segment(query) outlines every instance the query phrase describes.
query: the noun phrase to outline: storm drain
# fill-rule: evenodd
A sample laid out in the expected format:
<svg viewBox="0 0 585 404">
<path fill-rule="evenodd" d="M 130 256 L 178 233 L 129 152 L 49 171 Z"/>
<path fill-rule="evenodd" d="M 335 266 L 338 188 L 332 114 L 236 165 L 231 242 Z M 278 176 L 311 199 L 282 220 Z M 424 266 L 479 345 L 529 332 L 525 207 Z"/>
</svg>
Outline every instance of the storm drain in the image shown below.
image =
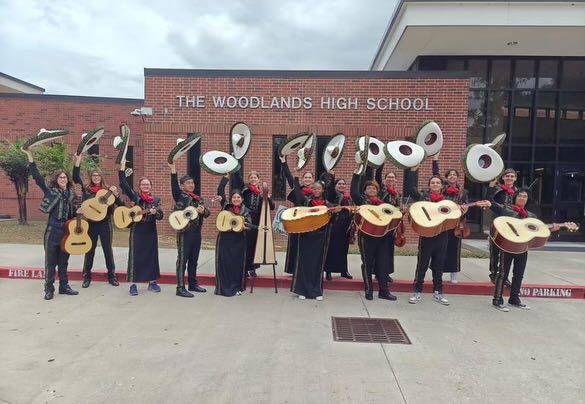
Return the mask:
<svg viewBox="0 0 585 404">
<path fill-rule="evenodd" d="M 411 344 L 410 340 L 397 319 L 372 318 L 348 317 L 332 317 L 332 328 L 334 341 L 351 342 L 381 343 L 400 344 Z"/>
</svg>

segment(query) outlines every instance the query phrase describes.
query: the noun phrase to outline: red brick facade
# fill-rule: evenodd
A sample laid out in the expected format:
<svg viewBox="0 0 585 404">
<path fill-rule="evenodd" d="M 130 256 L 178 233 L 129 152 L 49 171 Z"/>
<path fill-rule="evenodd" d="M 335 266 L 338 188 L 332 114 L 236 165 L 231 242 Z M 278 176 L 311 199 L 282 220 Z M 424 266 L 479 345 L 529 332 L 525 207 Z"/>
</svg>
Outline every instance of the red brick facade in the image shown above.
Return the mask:
<svg viewBox="0 0 585 404">
<path fill-rule="evenodd" d="M 73 133 L 67 143 L 76 144 L 80 133 L 99 125 L 105 125 L 107 134 L 100 142 L 100 155 L 107 155 L 108 169 L 112 172 L 111 157 L 115 155 L 111 144 L 121 122 L 127 122 L 131 129 L 136 175 L 145 175 L 152 179 L 155 193 L 162 197 L 165 210 L 170 210 L 172 203 L 166 157 L 178 138 L 193 132 L 202 132 L 201 151 L 218 150 L 229 152 L 229 130 L 235 122 L 242 121 L 249 125 L 253 135 L 251 149 L 245 159 L 245 171 L 258 170 L 262 180 L 271 183 L 272 169 L 272 143 L 274 135 L 293 135 L 302 131 L 310 131 L 328 137 L 342 131 L 348 138 L 345 154 L 336 170 L 336 176 L 349 180 L 354 168 L 355 138 L 368 133 L 383 141 L 398 140 L 412 135 L 423 121 L 433 119 L 441 126 L 446 141 L 441 155 L 441 167 L 462 169 L 462 152 L 466 145 L 468 80 L 451 76 L 440 77 L 407 72 L 397 74 L 390 72 L 250 72 L 153 70 L 146 69 L 144 106 L 153 108 L 153 115 L 145 118 L 145 123 L 138 117 L 129 116 L 129 112 L 143 104 L 138 100 L 119 102 L 50 99 L 46 96 L 31 98 L 0 97 L 0 128 L 9 140 L 33 134 L 41 127 L 65 127 Z M 215 108 L 213 96 L 264 97 L 267 106 L 273 97 L 288 97 L 311 98 L 312 108 Z M 428 99 L 429 110 L 367 110 L 367 98 Z M 0 181 L 0 213 L 16 214 L 16 205 L 10 195 L 14 192 L 4 176 Z M 357 98 L 351 109 L 329 109 L 321 107 L 321 97 L 346 97 Z M 214 195 L 220 178 L 201 171 L 202 196 L 207 199 Z M 184 106 L 180 107 L 178 96 L 205 96 L 204 107 Z M 31 217 L 37 218 L 38 193 L 33 193 L 28 204 Z M 212 237 L 216 232 L 211 219 L 205 226 L 205 236 Z M 431 165 L 428 161 L 422 164 L 421 179 L 429 177 Z M 176 164 L 180 175 L 186 171 L 186 157 Z M 170 227 L 165 220 L 159 227 L 163 232 L 170 232 Z M 307 170 L 315 170 L 315 154 L 307 166 Z M 403 176 L 398 172 L 400 185 Z M 213 215 L 219 210 L 215 206 Z"/>
</svg>

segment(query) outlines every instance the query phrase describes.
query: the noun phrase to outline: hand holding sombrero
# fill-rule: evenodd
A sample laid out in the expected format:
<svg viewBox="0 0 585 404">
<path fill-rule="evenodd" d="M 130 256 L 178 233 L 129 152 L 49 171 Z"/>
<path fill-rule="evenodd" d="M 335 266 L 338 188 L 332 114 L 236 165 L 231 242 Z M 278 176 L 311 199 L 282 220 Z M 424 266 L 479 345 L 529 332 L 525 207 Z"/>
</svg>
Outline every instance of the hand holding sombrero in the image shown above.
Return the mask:
<svg viewBox="0 0 585 404">
<path fill-rule="evenodd" d="M 26 140 L 22 147 L 23 150 L 28 150 L 33 147 L 58 139 L 68 134 L 68 130 L 64 129 L 56 129 L 48 130 L 43 128 L 39 130 L 38 134 Z"/>
</svg>

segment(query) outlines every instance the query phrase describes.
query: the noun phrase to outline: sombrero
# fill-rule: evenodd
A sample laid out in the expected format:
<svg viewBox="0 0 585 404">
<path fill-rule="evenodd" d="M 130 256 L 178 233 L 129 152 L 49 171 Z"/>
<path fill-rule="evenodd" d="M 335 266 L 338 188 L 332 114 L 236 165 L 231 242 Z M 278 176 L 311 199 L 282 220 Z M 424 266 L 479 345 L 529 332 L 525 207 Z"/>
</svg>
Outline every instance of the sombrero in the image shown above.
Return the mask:
<svg viewBox="0 0 585 404">
<path fill-rule="evenodd" d="M 201 133 L 194 133 L 189 135 L 186 139 L 178 138 L 176 146 L 172 149 L 168 156 L 167 160 L 169 164 L 172 164 L 179 158 L 183 155 L 193 146 L 199 141 L 202 135 Z"/>
<path fill-rule="evenodd" d="M 81 135 L 82 139 L 78 146 L 77 151 L 77 155 L 81 155 L 83 153 L 87 152 L 93 145 L 97 143 L 104 133 L 105 130 L 104 127 L 98 127 L 92 131 L 85 133 Z"/>
</svg>

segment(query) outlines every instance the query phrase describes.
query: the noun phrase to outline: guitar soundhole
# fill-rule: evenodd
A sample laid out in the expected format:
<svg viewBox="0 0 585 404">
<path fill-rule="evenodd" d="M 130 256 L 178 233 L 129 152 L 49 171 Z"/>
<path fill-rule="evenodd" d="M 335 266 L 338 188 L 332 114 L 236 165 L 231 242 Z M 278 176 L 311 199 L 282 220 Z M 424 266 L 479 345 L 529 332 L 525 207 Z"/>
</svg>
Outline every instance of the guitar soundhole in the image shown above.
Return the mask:
<svg viewBox="0 0 585 404">
<path fill-rule="evenodd" d="M 392 211 L 389 209 L 384 209 L 382 210 L 384 214 L 392 214 Z"/>
<path fill-rule="evenodd" d="M 447 214 L 451 212 L 451 209 L 445 206 L 441 206 L 439 210 L 441 212 L 439 213 Z"/>
<path fill-rule="evenodd" d="M 533 224 L 527 224 L 526 226 L 528 230 L 533 231 L 537 231 L 538 229 L 538 227 Z"/>
<path fill-rule="evenodd" d="M 399 148 L 399 152 L 403 155 L 408 156 L 412 154 L 412 148 L 409 146 L 405 145 L 401 145 Z"/>
<path fill-rule="evenodd" d="M 485 155 L 480 156 L 478 163 L 480 167 L 481 168 L 486 169 L 490 167 L 492 163 L 492 159 L 489 155 L 483 154 Z"/>
<path fill-rule="evenodd" d="M 430 145 L 436 142 L 437 138 L 438 137 L 436 133 L 429 133 L 425 138 L 424 142 L 426 145 Z"/>
</svg>

